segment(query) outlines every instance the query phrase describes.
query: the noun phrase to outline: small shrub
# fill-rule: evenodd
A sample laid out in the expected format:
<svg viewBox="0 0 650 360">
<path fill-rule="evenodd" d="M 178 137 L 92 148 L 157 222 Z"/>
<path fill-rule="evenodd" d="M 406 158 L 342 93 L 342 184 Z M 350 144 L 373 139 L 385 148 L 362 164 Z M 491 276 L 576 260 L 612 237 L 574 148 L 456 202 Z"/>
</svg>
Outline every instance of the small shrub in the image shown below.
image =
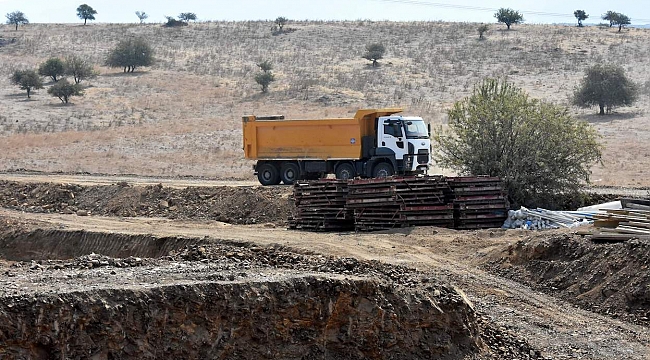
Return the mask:
<svg viewBox="0 0 650 360">
<path fill-rule="evenodd" d="M 379 43 L 374 43 L 366 46 L 366 53 L 362 57 L 367 60 L 372 61 L 372 66 L 374 67 L 378 66 L 378 60 L 382 59 L 385 52 L 385 48 L 383 44 Z"/>
<path fill-rule="evenodd" d="M 68 104 L 70 97 L 75 96 L 83 96 L 83 90 L 79 84 L 73 84 L 64 79 L 56 84 L 50 87 L 47 92 L 51 95 L 60 99 L 63 104 Z"/>
<path fill-rule="evenodd" d="M 482 40 L 484 39 L 484 34 L 489 30 L 489 26 L 486 24 L 481 24 L 477 29 L 477 30 L 479 34 L 479 39 Z"/>
<path fill-rule="evenodd" d="M 189 24 L 188 23 L 183 21 L 177 20 L 174 18 L 170 16 L 166 16 L 167 22 L 162 26 L 167 27 L 179 27 L 186 26 Z"/>
</svg>

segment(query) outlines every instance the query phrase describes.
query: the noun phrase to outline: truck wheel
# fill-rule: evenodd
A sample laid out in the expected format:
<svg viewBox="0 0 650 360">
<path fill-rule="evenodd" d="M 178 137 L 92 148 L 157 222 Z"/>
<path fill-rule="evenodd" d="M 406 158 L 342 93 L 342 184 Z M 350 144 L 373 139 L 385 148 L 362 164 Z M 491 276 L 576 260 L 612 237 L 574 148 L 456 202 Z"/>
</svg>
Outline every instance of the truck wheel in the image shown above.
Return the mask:
<svg viewBox="0 0 650 360">
<path fill-rule="evenodd" d="M 265 163 L 257 169 L 258 173 L 258 179 L 261 184 L 265 186 L 270 185 L 278 185 L 280 182 L 280 178 L 278 169 L 274 165 L 269 163 Z"/>
<path fill-rule="evenodd" d="M 394 170 L 392 165 L 388 163 L 384 162 L 381 162 L 374 167 L 373 172 L 373 177 L 376 178 L 384 178 L 392 176 L 394 174 Z"/>
<path fill-rule="evenodd" d="M 300 170 L 297 164 L 293 163 L 284 163 L 281 167 L 280 173 L 280 177 L 283 183 L 287 185 L 291 185 L 295 183 L 295 181 L 299 178 Z"/>
<path fill-rule="evenodd" d="M 347 180 L 352 179 L 356 176 L 356 172 L 354 167 L 350 164 L 348 163 L 344 163 L 337 166 L 335 174 L 337 179 L 342 180 Z"/>
</svg>

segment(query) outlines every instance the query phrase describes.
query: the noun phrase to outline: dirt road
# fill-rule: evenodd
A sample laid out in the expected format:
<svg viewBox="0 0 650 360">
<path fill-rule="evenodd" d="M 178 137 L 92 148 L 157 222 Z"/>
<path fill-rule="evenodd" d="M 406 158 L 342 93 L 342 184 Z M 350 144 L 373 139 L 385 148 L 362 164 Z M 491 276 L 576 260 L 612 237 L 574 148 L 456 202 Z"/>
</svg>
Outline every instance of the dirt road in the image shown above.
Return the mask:
<svg viewBox="0 0 650 360">
<path fill-rule="evenodd" d="M 524 234 L 516 231 L 495 231 L 461 232 L 431 228 L 419 228 L 414 230 L 364 234 L 347 233 L 335 234 L 309 233 L 262 226 L 240 226 L 211 221 L 179 221 L 157 218 L 84 217 L 59 214 L 29 214 L 0 209 L 0 216 L 25 221 L 43 222 L 41 226 L 69 230 L 82 230 L 106 233 L 151 234 L 158 236 L 184 236 L 216 242 L 242 242 L 263 245 L 277 244 L 304 251 L 405 265 L 447 280 L 464 291 L 477 308 L 505 331 L 511 332 L 525 338 L 546 356 L 558 359 L 571 358 L 594 359 L 647 359 L 650 355 L 650 333 L 649 329 L 579 309 L 564 301 L 543 294 L 519 283 L 505 279 L 482 270 L 477 265 L 492 251 L 517 242 Z"/>
<path fill-rule="evenodd" d="M 110 185 L 124 182 L 131 185 L 144 186 L 161 184 L 166 187 L 177 188 L 193 187 L 242 186 L 256 186 L 260 184 L 251 177 L 251 180 L 219 180 L 203 178 L 196 178 L 150 177 L 134 175 L 87 174 L 42 173 L 40 172 L 0 172 L 0 180 L 30 183 L 40 183 L 73 184 L 90 186 L 95 185 Z"/>
</svg>

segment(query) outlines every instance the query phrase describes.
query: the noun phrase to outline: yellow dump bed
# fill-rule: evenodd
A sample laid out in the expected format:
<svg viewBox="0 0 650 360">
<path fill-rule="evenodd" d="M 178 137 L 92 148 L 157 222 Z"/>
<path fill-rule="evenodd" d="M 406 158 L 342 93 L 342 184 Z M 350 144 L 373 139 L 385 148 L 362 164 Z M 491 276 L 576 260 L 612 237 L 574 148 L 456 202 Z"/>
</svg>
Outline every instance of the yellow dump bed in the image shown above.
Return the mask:
<svg viewBox="0 0 650 360">
<path fill-rule="evenodd" d="M 386 109 L 370 109 L 358 110 L 353 118 L 300 120 L 286 120 L 282 119 L 262 120 L 258 119 L 254 116 L 243 116 L 243 130 L 244 152 L 247 159 L 258 160 L 262 159 L 268 160 L 313 159 L 325 160 L 330 159 L 360 159 L 362 152 L 362 137 L 371 135 L 375 135 L 375 118 L 383 116 L 387 116 L 403 111 L 399 108 L 390 108 Z"/>
</svg>

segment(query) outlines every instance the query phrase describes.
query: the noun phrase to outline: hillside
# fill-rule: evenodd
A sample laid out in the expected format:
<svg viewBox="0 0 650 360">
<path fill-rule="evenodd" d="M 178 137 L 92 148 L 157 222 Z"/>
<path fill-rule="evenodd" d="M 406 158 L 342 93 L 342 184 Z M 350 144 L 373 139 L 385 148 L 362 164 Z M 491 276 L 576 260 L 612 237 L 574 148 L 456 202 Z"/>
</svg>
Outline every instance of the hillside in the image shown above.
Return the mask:
<svg viewBox="0 0 650 360">
<path fill-rule="evenodd" d="M 453 102 L 467 96 L 478 81 L 487 76 L 506 76 L 533 96 L 566 105 L 586 66 L 607 61 L 619 64 L 642 86 L 639 100 L 633 107 L 615 109 L 615 115 L 596 117 L 596 109 L 569 109 L 577 117 L 590 122 L 599 129 L 607 146 L 602 165 L 595 166 L 592 179 L 597 185 L 650 186 L 650 116 L 645 109 L 650 103 L 650 29 L 628 29 L 619 34 L 615 29 L 550 25 L 521 25 L 508 32 L 493 24 L 486 41 L 479 41 L 474 23 L 348 21 L 344 22 L 298 22 L 287 25 L 295 31 L 273 36 L 271 22 L 217 22 L 192 24 L 185 28 L 166 29 L 159 25 L 107 24 L 78 25 L 32 24 L 15 30 L 5 25 L 0 31 L 0 170 L 21 168 L 46 171 L 72 171 L 251 179 L 250 163 L 242 158 L 240 120 L 242 114 L 280 113 L 290 117 L 345 116 L 362 107 L 402 106 L 434 123 L 445 123 L 445 111 Z M 109 49 L 122 38 L 135 35 L 147 38 L 156 49 L 157 65 L 131 74 L 97 65 L 101 75 L 87 83 L 86 97 L 73 99 L 67 107 L 41 89 L 28 101 L 23 91 L 9 83 L 8 77 L 15 68 L 34 68 L 49 57 L 74 53 L 101 64 Z M 262 94 L 253 79 L 261 60 L 272 60 L 277 79 L 266 96 Z M 388 52 L 380 67 L 373 69 L 361 56 L 367 43 L 382 41 Z"/>
</svg>

